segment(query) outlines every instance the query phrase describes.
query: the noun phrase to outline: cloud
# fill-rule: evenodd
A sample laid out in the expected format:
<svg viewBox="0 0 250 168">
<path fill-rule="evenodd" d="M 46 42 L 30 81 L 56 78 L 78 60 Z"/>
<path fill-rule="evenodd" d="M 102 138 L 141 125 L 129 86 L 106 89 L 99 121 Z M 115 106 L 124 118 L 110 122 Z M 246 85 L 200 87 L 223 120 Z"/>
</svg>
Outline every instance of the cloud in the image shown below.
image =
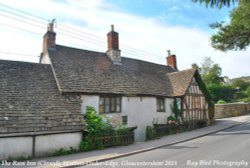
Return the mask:
<svg viewBox="0 0 250 168">
<path fill-rule="evenodd" d="M 177 63 L 180 70 L 190 68 L 192 63 L 200 63 L 204 57 L 210 56 L 214 62 L 220 64 L 223 70 L 223 75 L 227 75 L 233 77 L 244 75 L 249 75 L 249 64 L 248 66 L 250 50 L 239 52 L 231 52 L 225 53 L 217 51 L 211 48 L 209 40 L 210 34 L 197 28 L 192 28 L 185 26 L 174 26 L 163 22 L 156 17 L 145 17 L 122 12 L 119 12 L 114 5 L 100 0 L 68 0 L 64 2 L 52 1 L 48 0 L 38 1 L 34 4 L 29 0 L 14 0 L 10 1 L 4 0 L 0 0 L 0 3 L 4 2 L 5 4 L 48 19 L 57 18 L 57 24 L 56 30 L 57 34 L 57 44 L 68 45 L 84 49 L 97 50 L 97 51 L 106 52 L 106 35 L 110 28 L 110 24 L 115 24 L 115 30 L 119 32 L 122 54 L 122 56 L 130 57 L 134 58 L 162 64 L 166 63 L 167 50 L 170 49 L 173 53 L 177 55 Z M 29 25 L 20 23 L 10 19 L 5 21 L 1 20 L 2 23 L 15 24 L 26 29 L 38 32 L 41 36 L 24 33 L 10 29 L 0 26 L 1 36 L 8 40 L 5 42 L 1 41 L 1 45 L 4 45 L 6 50 L 15 52 L 25 53 L 33 55 L 38 55 L 41 51 L 42 45 L 42 35 L 46 30 L 46 22 L 43 30 L 35 28 Z M 142 53 L 127 47 L 128 46 L 148 52 Z M 66 32 L 63 29 L 71 32 L 72 37 L 66 36 Z M 22 57 L 26 61 L 35 61 L 30 58 Z M 6 59 L 6 56 L 0 55 L 0 59 Z M 20 57 L 13 58 L 20 61 Z"/>
</svg>

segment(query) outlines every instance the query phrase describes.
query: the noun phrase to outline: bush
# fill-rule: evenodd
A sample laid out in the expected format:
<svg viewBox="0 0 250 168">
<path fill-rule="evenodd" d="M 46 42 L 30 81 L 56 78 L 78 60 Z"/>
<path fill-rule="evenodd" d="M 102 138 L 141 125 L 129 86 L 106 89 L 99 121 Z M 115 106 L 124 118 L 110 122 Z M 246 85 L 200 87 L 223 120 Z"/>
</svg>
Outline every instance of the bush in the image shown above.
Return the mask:
<svg viewBox="0 0 250 168">
<path fill-rule="evenodd" d="M 239 100 L 239 101 L 247 103 L 250 102 L 250 97 L 246 97 L 248 98 L 243 98 Z"/>
<path fill-rule="evenodd" d="M 250 85 L 246 90 L 246 94 L 249 98 L 250 96 Z"/>
<path fill-rule="evenodd" d="M 154 127 L 148 126 L 146 128 L 146 140 L 151 140 L 156 138 L 157 136 L 157 134 Z"/>
<path fill-rule="evenodd" d="M 221 100 L 218 101 L 217 104 L 225 104 L 227 102 L 225 101 L 221 99 Z"/>
<path fill-rule="evenodd" d="M 121 125 L 117 128 L 114 128 L 112 125 L 110 120 L 106 117 L 97 113 L 95 109 L 93 107 L 87 106 L 87 111 L 85 115 L 84 114 L 86 133 L 87 131 L 87 137 L 86 135 L 80 145 L 80 150 L 83 151 L 88 151 L 96 149 L 102 149 L 105 147 L 104 146 L 100 140 L 99 138 L 102 137 L 120 135 L 125 135 L 130 133 L 131 131 L 130 129 Z"/>
<path fill-rule="evenodd" d="M 87 138 L 83 141 L 81 141 L 79 149 L 81 151 L 89 151 L 93 150 L 97 148 L 94 143 L 89 139 L 91 138 Z"/>
<path fill-rule="evenodd" d="M 87 111 L 85 115 L 84 114 L 85 123 L 85 127 L 88 133 L 88 136 L 97 136 L 97 137 L 101 136 L 105 136 L 114 134 L 114 129 L 110 121 L 106 118 L 105 118 L 101 115 L 99 115 L 93 107 L 87 106 Z"/>
<path fill-rule="evenodd" d="M 216 102 L 222 99 L 222 100 L 226 100 L 224 101 L 229 102 L 233 100 L 234 96 L 234 89 L 232 87 L 223 85 L 221 84 L 217 84 L 211 83 L 213 84 L 209 84 L 207 87 L 211 95 L 213 101 Z"/>
<path fill-rule="evenodd" d="M 232 86 L 234 88 L 238 87 L 242 90 L 246 90 L 250 85 L 250 83 L 245 81 L 241 79 L 236 79 L 238 80 L 233 81 Z"/>
<path fill-rule="evenodd" d="M 168 123 L 170 121 L 176 121 L 176 118 L 174 116 L 171 115 L 168 117 L 167 118 Z"/>
<path fill-rule="evenodd" d="M 119 127 L 115 129 L 115 134 L 118 135 L 126 135 L 131 133 L 131 129 L 127 128 L 123 126 L 121 127 Z"/>
</svg>

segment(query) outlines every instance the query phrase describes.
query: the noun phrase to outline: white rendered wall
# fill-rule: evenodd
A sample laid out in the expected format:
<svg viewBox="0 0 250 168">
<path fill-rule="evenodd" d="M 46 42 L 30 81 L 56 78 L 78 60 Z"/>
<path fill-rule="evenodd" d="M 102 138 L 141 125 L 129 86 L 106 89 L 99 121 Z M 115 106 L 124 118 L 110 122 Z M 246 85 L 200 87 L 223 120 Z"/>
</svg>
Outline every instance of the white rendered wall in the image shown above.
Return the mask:
<svg viewBox="0 0 250 168">
<path fill-rule="evenodd" d="M 94 107 L 98 112 L 99 108 L 99 96 L 97 95 L 82 95 L 81 98 L 82 102 L 81 107 L 81 111 L 84 115 L 86 112 L 86 108 L 87 106 L 91 106 Z"/>
<path fill-rule="evenodd" d="M 23 157 L 32 156 L 32 137 L 11 137 L 9 138 L 0 138 L 0 160 L 7 159 L 8 157 L 12 157 L 13 158 L 23 156 Z"/>
<path fill-rule="evenodd" d="M 167 119 L 167 117 L 171 114 L 171 110 L 170 105 L 173 101 L 173 99 L 170 99 L 166 98 L 165 101 L 165 107 L 166 111 L 164 112 L 156 112 L 156 97 L 122 97 L 122 112 L 120 113 L 113 113 L 105 114 L 105 116 L 108 116 L 113 121 L 114 125 L 116 125 L 121 122 L 121 117 L 123 116 L 127 116 L 128 118 L 128 127 L 138 127 L 135 131 L 135 140 L 138 141 L 144 141 L 145 139 L 145 134 L 146 126 L 149 125 L 153 126 L 153 122 L 160 124 L 162 124 L 166 123 Z M 94 107 L 98 112 L 99 110 L 99 96 L 97 95 L 83 95 L 82 98 L 82 113 L 85 113 L 86 109 L 86 106 L 90 106 Z"/>
<path fill-rule="evenodd" d="M 63 133 L 59 134 L 41 135 L 36 136 L 16 137 L 0 138 L 0 160 L 7 159 L 10 157 L 13 158 L 32 156 L 33 150 L 34 152 L 36 157 L 39 156 L 44 156 L 52 154 L 55 151 L 61 149 L 59 148 L 64 148 L 68 149 L 71 147 L 78 149 L 81 141 L 82 135 L 81 131 L 77 133 Z M 35 143 L 34 145 L 33 142 Z"/>
<path fill-rule="evenodd" d="M 154 121 L 154 123 L 162 124 L 166 123 L 167 119 L 167 118 L 171 113 L 170 107 L 171 99 L 165 99 L 165 103 L 166 111 L 164 112 L 156 112 L 156 98 L 154 97 L 123 97 L 122 100 L 122 116 L 127 114 L 128 118 L 128 126 L 137 126 L 137 128 L 135 131 L 135 140 L 138 141 L 145 141 L 146 127 L 147 126 L 149 125 L 152 126 Z"/>
<path fill-rule="evenodd" d="M 55 150 L 59 150 L 61 148 L 68 148 L 72 147 L 76 149 L 78 149 L 81 141 L 82 135 L 82 133 L 81 132 L 77 133 L 73 133 L 55 134 L 41 136 L 37 136 L 36 138 L 35 145 L 35 156 L 42 156 L 53 153 Z"/>
</svg>

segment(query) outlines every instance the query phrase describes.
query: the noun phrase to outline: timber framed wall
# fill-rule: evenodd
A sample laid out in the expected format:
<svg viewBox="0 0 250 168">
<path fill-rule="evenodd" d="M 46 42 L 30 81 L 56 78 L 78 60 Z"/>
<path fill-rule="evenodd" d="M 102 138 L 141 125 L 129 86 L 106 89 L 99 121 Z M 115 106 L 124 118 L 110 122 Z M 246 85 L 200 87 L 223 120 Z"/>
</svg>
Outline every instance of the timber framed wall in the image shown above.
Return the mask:
<svg viewBox="0 0 250 168">
<path fill-rule="evenodd" d="M 182 99 L 182 103 L 183 113 L 184 118 L 189 121 L 200 120 L 208 120 L 208 103 L 205 97 L 202 93 L 197 83 L 194 78 L 193 79 L 186 93 L 186 94 Z"/>
</svg>

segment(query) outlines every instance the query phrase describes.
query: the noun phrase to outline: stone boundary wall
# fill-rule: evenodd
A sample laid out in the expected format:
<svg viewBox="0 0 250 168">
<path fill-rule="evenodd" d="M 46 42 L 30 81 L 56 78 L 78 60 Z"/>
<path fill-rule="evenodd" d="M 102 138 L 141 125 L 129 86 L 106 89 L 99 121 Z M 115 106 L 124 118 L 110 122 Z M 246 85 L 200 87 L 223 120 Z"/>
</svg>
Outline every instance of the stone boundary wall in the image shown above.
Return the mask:
<svg viewBox="0 0 250 168">
<path fill-rule="evenodd" d="M 246 114 L 250 112 L 250 103 L 246 103 L 238 102 L 239 103 L 234 103 L 220 104 L 216 104 L 215 107 L 215 119 L 225 118 L 230 117 L 238 116 Z"/>
</svg>

